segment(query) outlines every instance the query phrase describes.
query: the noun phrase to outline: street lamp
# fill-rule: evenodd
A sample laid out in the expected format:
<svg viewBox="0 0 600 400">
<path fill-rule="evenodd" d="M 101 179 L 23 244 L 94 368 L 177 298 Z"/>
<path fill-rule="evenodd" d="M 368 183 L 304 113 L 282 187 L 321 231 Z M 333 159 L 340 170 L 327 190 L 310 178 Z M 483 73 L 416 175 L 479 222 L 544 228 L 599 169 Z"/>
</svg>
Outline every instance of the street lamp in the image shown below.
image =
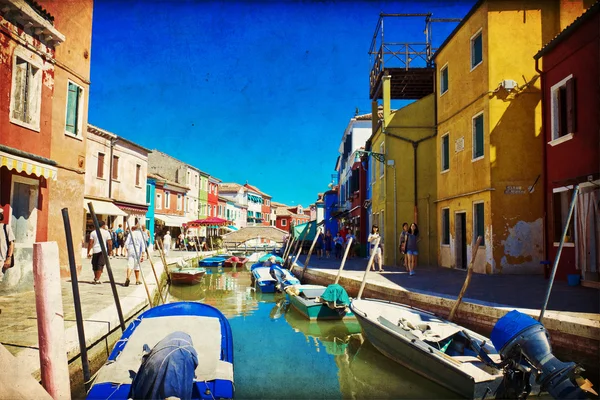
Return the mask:
<svg viewBox="0 0 600 400">
<path fill-rule="evenodd" d="M 369 151 L 357 150 L 355 153 L 355 162 L 359 162 L 362 157 L 365 156 L 369 157 L 370 156 L 380 162 L 384 162 L 385 160 L 385 155 L 381 153 L 378 153 Z"/>
</svg>

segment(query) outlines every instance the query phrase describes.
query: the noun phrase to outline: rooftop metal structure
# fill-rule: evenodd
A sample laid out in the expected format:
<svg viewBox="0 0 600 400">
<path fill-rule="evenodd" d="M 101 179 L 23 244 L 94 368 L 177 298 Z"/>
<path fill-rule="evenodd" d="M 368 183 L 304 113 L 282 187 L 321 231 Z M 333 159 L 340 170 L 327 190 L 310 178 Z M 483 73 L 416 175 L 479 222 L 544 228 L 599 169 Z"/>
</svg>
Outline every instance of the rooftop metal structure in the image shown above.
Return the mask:
<svg viewBox="0 0 600 400">
<path fill-rule="evenodd" d="M 391 99 L 414 100 L 422 98 L 434 92 L 435 88 L 435 69 L 432 56 L 436 49 L 432 47 L 432 36 L 431 23 L 436 22 L 460 22 L 462 19 L 452 18 L 432 18 L 432 13 L 423 13 L 409 14 L 405 13 L 395 14 L 380 13 L 369 51 L 372 67 L 370 74 L 370 99 L 382 99 L 382 79 L 384 75 L 391 75 Z M 391 41 L 384 36 L 384 19 L 389 18 L 408 18 L 425 18 L 425 42 L 401 42 Z"/>
</svg>

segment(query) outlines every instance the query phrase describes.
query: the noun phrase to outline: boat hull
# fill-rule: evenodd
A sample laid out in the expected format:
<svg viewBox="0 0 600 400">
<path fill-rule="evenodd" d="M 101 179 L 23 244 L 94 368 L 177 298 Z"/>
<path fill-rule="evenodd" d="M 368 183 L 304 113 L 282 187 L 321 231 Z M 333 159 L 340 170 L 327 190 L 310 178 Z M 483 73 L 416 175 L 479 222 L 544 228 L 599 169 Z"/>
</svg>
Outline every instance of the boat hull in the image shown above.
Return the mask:
<svg viewBox="0 0 600 400">
<path fill-rule="evenodd" d="M 233 365 L 233 339 L 230 325 L 226 317 L 217 309 L 209 305 L 195 302 L 176 302 L 155 307 L 143 313 L 130 324 L 124 332 L 110 354 L 107 363 L 101 368 L 106 368 L 113 362 L 118 361 L 118 356 L 124 351 L 130 339 L 138 327 L 142 325 L 144 320 L 159 318 L 158 323 L 169 326 L 169 317 L 205 317 L 218 319 L 217 326 L 220 326 L 220 362 L 225 362 Z M 213 399 L 217 398 L 232 399 L 234 394 L 233 377 L 232 371 L 231 380 L 217 379 L 202 381 L 194 381 L 192 399 Z M 114 400 L 127 399 L 131 386 L 131 382 L 118 384 L 107 382 L 93 383 L 86 399 L 110 399 Z M 173 326 L 171 331 L 186 330 L 181 326 Z"/>
<path fill-rule="evenodd" d="M 170 271 L 171 281 L 172 284 L 178 284 L 187 285 L 201 283 L 202 279 L 206 273 L 206 270 L 202 269 L 202 271 L 187 272 L 179 271 Z"/>
<path fill-rule="evenodd" d="M 332 309 L 325 304 L 317 302 L 313 299 L 307 299 L 299 296 L 289 295 L 290 304 L 302 315 L 310 320 L 331 320 L 354 319 L 357 317 L 350 311 L 341 313 Z"/>
<path fill-rule="evenodd" d="M 384 355 L 407 368 L 466 398 L 472 399 L 493 398 L 502 380 L 502 376 L 497 376 L 491 380 L 482 382 L 475 382 L 471 376 L 458 369 L 453 367 L 449 361 L 442 358 L 432 356 L 432 352 L 415 345 L 409 340 L 400 337 L 373 320 L 351 305 L 351 309 L 353 310 L 365 336 L 374 347 Z M 471 331 L 465 329 L 469 334 L 478 335 Z"/>
</svg>

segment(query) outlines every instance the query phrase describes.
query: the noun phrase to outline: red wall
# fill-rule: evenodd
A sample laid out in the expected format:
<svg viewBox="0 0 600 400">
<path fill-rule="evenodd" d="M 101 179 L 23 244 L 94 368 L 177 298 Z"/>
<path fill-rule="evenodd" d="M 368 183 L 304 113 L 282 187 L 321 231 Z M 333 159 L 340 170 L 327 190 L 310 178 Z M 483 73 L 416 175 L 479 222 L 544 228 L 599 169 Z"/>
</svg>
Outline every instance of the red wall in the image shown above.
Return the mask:
<svg viewBox="0 0 600 400">
<path fill-rule="evenodd" d="M 170 200 L 168 209 L 165 208 L 165 191 L 163 187 L 156 186 L 156 190 L 155 195 L 161 194 L 161 209 L 156 208 L 156 203 L 155 206 L 155 213 L 162 214 L 184 216 L 184 209 L 185 199 L 184 192 L 176 192 L 171 189 L 167 190 L 169 192 Z M 182 209 L 178 211 L 177 208 L 177 195 L 180 194 L 183 196 L 182 201 Z"/>
<path fill-rule="evenodd" d="M 263 202 L 264 201 L 261 207 L 261 211 L 263 215 L 263 221 L 262 225 L 269 226 L 271 225 L 270 221 L 267 221 L 266 218 L 267 215 L 270 215 L 271 211 L 271 209 L 270 205 L 266 205 L 266 198 L 263 198 Z"/>
<path fill-rule="evenodd" d="M 290 227 L 291 216 L 278 216 L 276 220 L 276 222 L 275 226 L 278 228 L 287 232 L 289 231 Z M 282 225 L 282 221 L 285 220 L 286 222 L 286 226 Z"/>
<path fill-rule="evenodd" d="M 213 212 L 212 210 L 209 211 L 208 216 L 217 216 L 218 210 L 218 185 L 214 183 L 209 182 L 209 189 L 208 193 L 207 202 L 211 207 L 214 206 L 216 207 L 216 211 Z"/>
<path fill-rule="evenodd" d="M 542 82 L 544 101 L 544 115 L 543 126 L 545 138 L 546 163 L 545 168 L 546 199 L 547 213 L 545 228 L 546 232 L 547 260 L 554 261 L 557 249 L 553 244 L 554 230 L 552 211 L 552 200 L 553 188 L 565 186 L 565 180 L 584 177 L 591 175 L 597 175 L 600 170 L 600 137 L 599 112 L 600 108 L 599 77 L 600 38 L 598 28 L 600 21 L 600 16 L 597 15 L 579 28 L 543 57 L 543 75 Z M 547 144 L 551 139 L 551 87 L 571 74 L 575 78 L 576 110 L 576 131 L 572 139 L 554 146 Z M 571 247 L 564 247 L 556 277 L 565 281 L 567 274 L 577 274 L 575 263 L 575 249 Z"/>
</svg>

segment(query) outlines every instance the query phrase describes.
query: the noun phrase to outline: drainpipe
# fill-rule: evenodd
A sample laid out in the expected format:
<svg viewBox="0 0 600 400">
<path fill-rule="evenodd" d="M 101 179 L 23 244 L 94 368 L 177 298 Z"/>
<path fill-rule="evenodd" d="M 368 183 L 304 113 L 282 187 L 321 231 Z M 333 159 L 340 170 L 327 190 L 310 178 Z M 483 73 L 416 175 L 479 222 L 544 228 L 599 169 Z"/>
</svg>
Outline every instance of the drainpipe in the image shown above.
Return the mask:
<svg viewBox="0 0 600 400">
<path fill-rule="evenodd" d="M 113 163 L 113 149 L 118 139 L 116 138 L 111 138 L 110 141 L 110 147 L 109 166 L 109 170 L 108 191 L 108 198 L 112 200 L 112 185 Z"/>
<path fill-rule="evenodd" d="M 544 215 L 543 244 L 544 260 L 549 260 L 548 247 L 546 241 L 547 241 L 548 215 L 547 186 L 547 157 L 546 134 L 546 121 L 545 98 L 544 82 L 543 71 L 539 69 L 539 58 L 535 58 L 535 70 L 540 75 L 541 85 L 541 110 L 542 129 L 543 163 L 543 181 Z M 547 273 L 545 268 L 544 275 Z"/>
<path fill-rule="evenodd" d="M 414 221 L 417 225 L 418 223 L 418 200 L 417 179 L 417 154 L 418 142 L 413 142 L 414 162 L 414 217 Z"/>
</svg>

